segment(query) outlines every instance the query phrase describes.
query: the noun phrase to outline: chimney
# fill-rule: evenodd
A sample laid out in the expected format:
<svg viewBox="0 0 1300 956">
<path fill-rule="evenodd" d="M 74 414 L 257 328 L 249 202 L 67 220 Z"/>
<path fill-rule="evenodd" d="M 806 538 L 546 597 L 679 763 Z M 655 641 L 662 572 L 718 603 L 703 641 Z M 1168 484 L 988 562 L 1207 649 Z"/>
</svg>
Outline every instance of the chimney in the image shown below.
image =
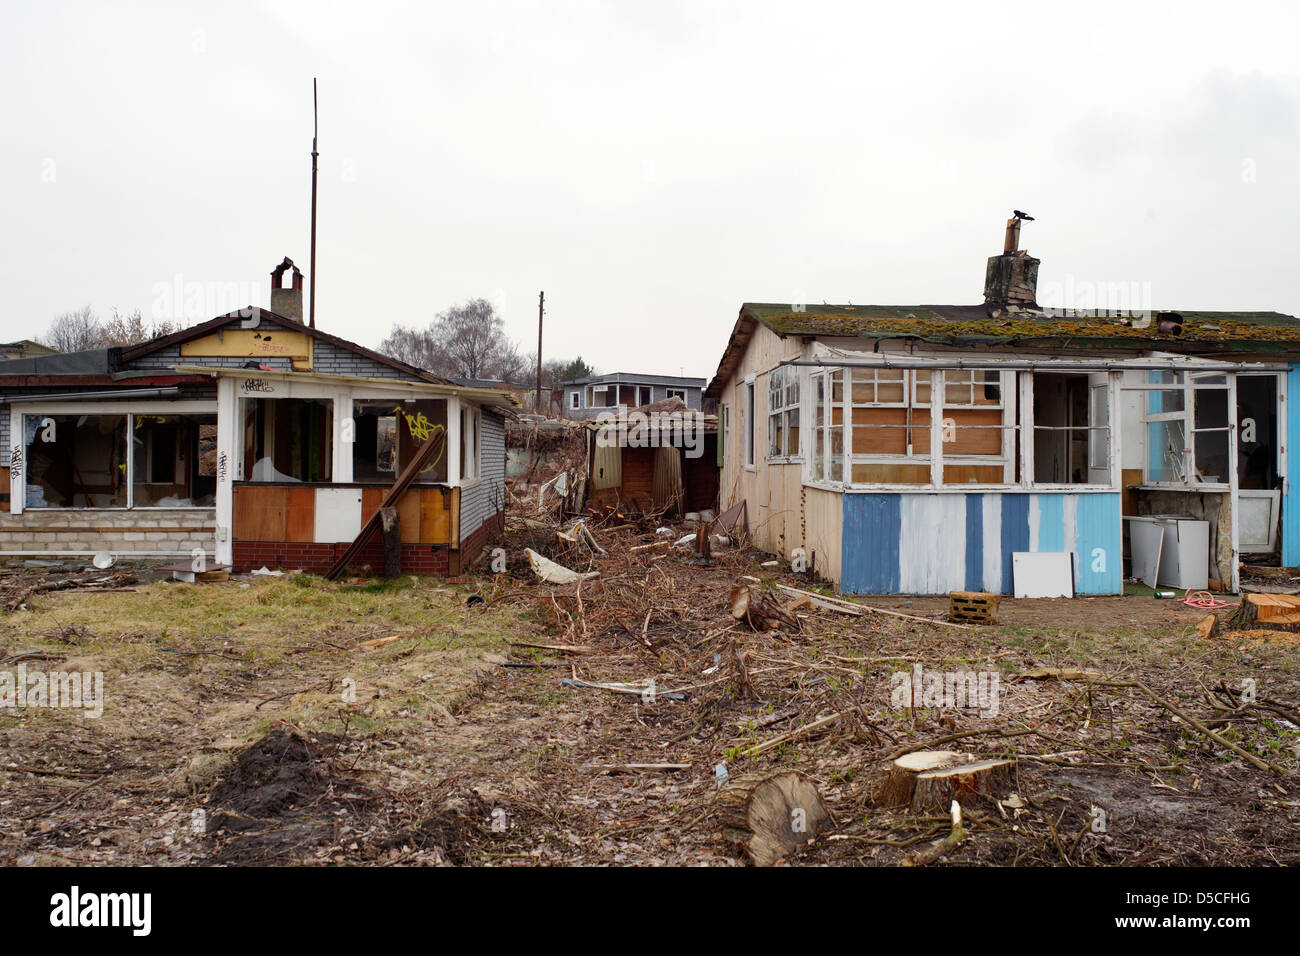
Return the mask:
<svg viewBox="0 0 1300 956">
<path fill-rule="evenodd" d="M 272 281 L 271 288 L 270 311 L 276 314 L 301 324 L 303 323 L 303 299 L 302 272 L 286 257 L 271 273 Z M 284 288 L 284 274 L 291 269 L 292 275 L 292 288 Z"/>
<path fill-rule="evenodd" d="M 984 295 L 986 305 L 1009 306 L 1037 309 L 1036 296 L 1036 285 L 1040 260 L 1029 256 L 1027 251 L 1018 249 L 1021 225 L 1025 221 L 1033 221 L 1032 217 L 1016 209 L 1013 219 L 1007 220 L 1003 254 L 989 258 L 987 262 Z"/>
</svg>

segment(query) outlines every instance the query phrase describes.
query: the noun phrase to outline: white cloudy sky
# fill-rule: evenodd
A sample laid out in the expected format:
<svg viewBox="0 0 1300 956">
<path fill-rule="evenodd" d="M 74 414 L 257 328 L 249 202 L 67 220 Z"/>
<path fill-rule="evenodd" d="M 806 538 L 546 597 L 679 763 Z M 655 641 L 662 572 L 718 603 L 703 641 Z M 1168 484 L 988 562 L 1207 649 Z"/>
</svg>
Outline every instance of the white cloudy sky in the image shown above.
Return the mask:
<svg viewBox="0 0 1300 956">
<path fill-rule="evenodd" d="M 286 254 L 307 266 L 312 75 L 319 77 L 322 98 L 317 320 L 322 328 L 373 346 L 394 322 L 421 323 L 467 297 L 493 298 L 526 350 L 535 344 L 537 290 L 547 291 L 547 354 L 583 357 L 601 369 L 711 375 L 742 301 L 979 302 L 985 257 L 1000 251 L 1002 223 L 1013 206 L 1036 215 L 1021 243 L 1043 260 L 1040 289 L 1135 282 L 1162 308 L 1300 310 L 1295 261 L 1300 253 L 1300 6 L 1284 3 L 869 4 L 796 2 L 278 3 L 83 3 L 5 1 L 0 22 L 0 340 L 37 335 L 55 315 L 89 303 L 98 311 L 171 309 L 158 287 L 197 282 L 210 298 L 238 283 L 265 305 L 269 270 Z"/>
</svg>

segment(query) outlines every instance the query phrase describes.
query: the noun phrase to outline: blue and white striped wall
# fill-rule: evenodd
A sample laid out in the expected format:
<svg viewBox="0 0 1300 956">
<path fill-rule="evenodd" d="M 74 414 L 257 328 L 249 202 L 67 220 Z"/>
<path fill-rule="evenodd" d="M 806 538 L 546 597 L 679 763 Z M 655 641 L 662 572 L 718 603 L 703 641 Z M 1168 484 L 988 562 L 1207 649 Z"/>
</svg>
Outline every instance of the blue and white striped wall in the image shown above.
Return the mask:
<svg viewBox="0 0 1300 956">
<path fill-rule="evenodd" d="M 1122 594 L 1122 524 L 1119 492 L 1075 493 L 844 493 L 841 592 L 846 593 L 907 594 L 945 594 L 955 590 L 1013 593 L 1012 556 L 1013 552 L 1074 552 L 1076 594 Z"/>
</svg>

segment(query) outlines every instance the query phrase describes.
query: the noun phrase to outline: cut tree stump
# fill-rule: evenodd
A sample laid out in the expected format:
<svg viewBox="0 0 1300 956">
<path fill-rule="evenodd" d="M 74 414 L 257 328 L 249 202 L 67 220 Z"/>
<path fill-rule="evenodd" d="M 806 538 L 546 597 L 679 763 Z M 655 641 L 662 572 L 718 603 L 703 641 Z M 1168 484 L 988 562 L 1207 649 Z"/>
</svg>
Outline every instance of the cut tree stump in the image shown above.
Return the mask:
<svg viewBox="0 0 1300 956">
<path fill-rule="evenodd" d="M 1247 630 L 1257 626 L 1279 630 L 1294 631 L 1300 622 L 1300 597 L 1289 595 L 1252 593 L 1244 595 L 1239 607 L 1229 622 L 1230 627 L 1234 630 Z"/>
<path fill-rule="evenodd" d="M 829 810 L 815 785 L 798 771 L 774 774 L 758 773 L 736 777 L 719 792 L 716 805 L 725 838 L 742 846 L 748 858 L 755 866 L 772 866 L 807 846 L 825 828 L 833 824 Z"/>
<path fill-rule="evenodd" d="M 965 755 L 950 751 L 917 751 L 898 758 L 891 766 L 889 775 L 876 798 L 875 805 L 880 807 L 910 806 L 916 786 L 917 777 L 924 772 L 951 767 L 968 759 Z"/>
<path fill-rule="evenodd" d="M 1015 761 L 1008 759 L 990 759 L 922 772 L 917 777 L 910 807 L 914 813 L 947 810 L 953 801 L 964 803 L 977 796 L 1002 799 L 1015 790 Z"/>
<path fill-rule="evenodd" d="M 732 616 L 738 620 L 744 620 L 756 631 L 772 630 L 783 626 L 795 631 L 802 629 L 799 620 L 790 612 L 772 600 L 767 599 L 747 585 L 738 585 L 731 588 L 729 599 Z"/>
</svg>

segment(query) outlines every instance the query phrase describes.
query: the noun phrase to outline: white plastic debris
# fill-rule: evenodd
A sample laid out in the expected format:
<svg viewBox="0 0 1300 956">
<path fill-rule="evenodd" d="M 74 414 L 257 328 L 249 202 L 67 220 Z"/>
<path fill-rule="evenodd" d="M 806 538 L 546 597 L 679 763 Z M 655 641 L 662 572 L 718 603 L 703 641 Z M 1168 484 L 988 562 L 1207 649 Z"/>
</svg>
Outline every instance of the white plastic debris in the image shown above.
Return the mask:
<svg viewBox="0 0 1300 956">
<path fill-rule="evenodd" d="M 674 530 L 666 526 L 662 526 L 657 528 L 655 533 L 659 535 L 671 535 Z"/>
<path fill-rule="evenodd" d="M 677 540 L 674 544 L 674 547 L 684 547 L 693 543 L 697 537 L 696 533 L 690 533 Z"/>
<path fill-rule="evenodd" d="M 254 570 L 250 573 L 254 576 L 282 576 L 283 572 L 279 570 L 273 571 L 264 566 L 262 568 Z"/>
<path fill-rule="evenodd" d="M 572 570 L 549 559 L 530 549 L 525 549 L 532 570 L 543 580 L 553 584 L 563 585 L 598 576 L 599 572 L 580 573 Z"/>
<path fill-rule="evenodd" d="M 115 559 L 113 555 L 106 551 L 101 551 L 96 553 L 92 559 L 93 565 L 98 569 L 105 570 L 113 566 Z"/>
</svg>

